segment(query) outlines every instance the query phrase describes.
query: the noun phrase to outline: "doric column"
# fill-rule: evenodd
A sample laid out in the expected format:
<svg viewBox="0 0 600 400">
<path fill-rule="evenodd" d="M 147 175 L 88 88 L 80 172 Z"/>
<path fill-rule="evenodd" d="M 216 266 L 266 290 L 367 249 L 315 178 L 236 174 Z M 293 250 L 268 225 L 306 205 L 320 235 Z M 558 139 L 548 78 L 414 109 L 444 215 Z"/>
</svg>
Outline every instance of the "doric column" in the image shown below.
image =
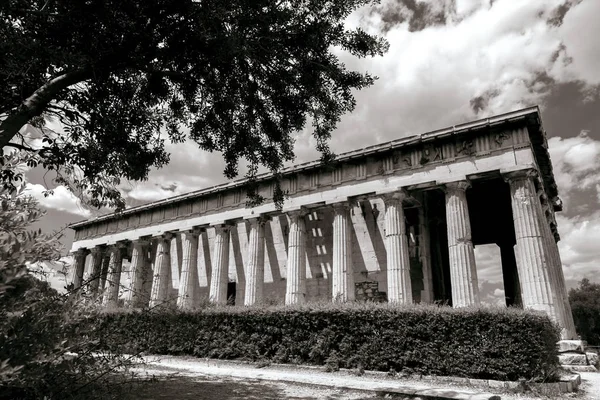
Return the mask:
<svg viewBox="0 0 600 400">
<path fill-rule="evenodd" d="M 354 301 L 355 295 L 352 258 L 351 239 L 351 234 L 352 224 L 349 212 L 351 211 L 347 202 L 342 203 L 337 203 L 333 205 L 334 212 L 333 227 L 332 293 L 332 301 L 339 302 Z"/>
<path fill-rule="evenodd" d="M 90 289 L 90 293 L 94 296 L 98 294 L 98 291 L 100 283 L 100 278 L 102 270 L 102 265 L 105 251 L 104 247 L 97 246 L 91 249 L 91 264 L 92 270 L 90 276 L 90 283 L 89 285 Z"/>
<path fill-rule="evenodd" d="M 110 252 L 107 245 L 107 249 L 103 257 L 102 262 L 100 279 L 99 286 L 99 291 L 100 293 L 104 293 L 106 288 L 106 284 L 109 271 L 110 256 Z"/>
<path fill-rule="evenodd" d="M 85 267 L 85 263 L 88 252 L 87 249 L 78 249 L 74 254 L 74 262 L 73 281 L 72 279 L 73 285 L 73 289 L 78 290 L 82 286 L 83 282 L 83 278 Z"/>
<path fill-rule="evenodd" d="M 462 307 L 480 304 L 477 274 L 468 209 L 466 194 L 466 190 L 470 185 L 465 181 L 446 183 L 446 210 L 449 256 L 453 307 Z"/>
<path fill-rule="evenodd" d="M 108 251 L 109 253 L 107 284 L 104 294 L 103 301 L 103 305 L 110 308 L 116 308 L 118 304 L 119 293 L 122 268 L 122 249 L 126 246 L 120 242 L 109 247 Z"/>
<path fill-rule="evenodd" d="M 211 273 L 211 277 L 209 297 L 209 302 L 216 304 L 227 304 L 227 298 L 228 271 L 229 257 L 230 225 L 222 224 L 215 226 L 216 233 L 214 246 L 213 267 Z"/>
<path fill-rule="evenodd" d="M 402 192 L 390 194 L 382 196 L 385 203 L 385 240 L 387 259 L 387 271 L 388 301 L 391 303 L 404 304 L 408 304 L 412 303 L 412 291 L 410 273 L 410 263 L 406 233 L 404 213 L 402 205 L 402 201 L 406 195 Z"/>
<path fill-rule="evenodd" d="M 174 236 L 170 233 L 166 233 L 157 239 L 157 248 L 155 258 L 153 275 L 153 281 L 149 305 L 150 308 L 162 306 L 166 306 L 169 296 L 171 285 L 171 265 L 170 256 L 171 238 Z"/>
<path fill-rule="evenodd" d="M 287 275 L 285 305 L 305 303 L 306 299 L 306 231 L 304 218 L 306 214 L 305 209 L 287 212 L 289 227 L 288 247 L 286 267 Z"/>
<path fill-rule="evenodd" d="M 130 289 L 127 294 L 125 303 L 129 307 L 139 307 L 142 294 L 142 289 L 145 269 L 147 262 L 147 256 L 149 243 L 149 240 L 138 239 L 133 242 L 131 261 L 131 280 Z"/>
<path fill-rule="evenodd" d="M 540 201 L 537 195 L 533 178 L 535 170 L 523 170 L 509 173 L 504 176 L 510 185 L 512 207 L 516 239 L 515 253 L 522 295 L 523 306 L 527 308 L 544 311 L 553 319 L 557 321 L 558 313 L 555 302 L 555 294 L 553 290 L 550 254 L 548 254 L 548 249 L 542 221 L 542 210 Z"/>
<path fill-rule="evenodd" d="M 427 213 L 424 206 L 420 206 L 418 211 L 419 225 L 419 257 L 422 265 L 423 279 L 423 283 L 424 287 L 421 294 L 421 303 L 432 303 L 434 299 L 433 286 L 432 266 L 431 261 L 431 251 L 429 225 L 427 217 Z"/>
<path fill-rule="evenodd" d="M 562 339 L 577 339 L 577 335 L 574 323 L 572 311 L 568 297 L 568 295 L 564 278 L 564 273 L 562 267 L 562 262 L 556 241 L 553 237 L 550 246 L 550 251 L 556 261 L 556 267 L 558 290 L 563 292 L 562 293 L 561 299 L 563 303 L 564 320 L 561 325 L 563 328 L 562 334 Z"/>
<path fill-rule="evenodd" d="M 246 279 L 244 305 L 248 306 L 262 301 L 263 295 L 264 273 L 264 226 L 266 219 L 262 217 L 258 217 L 249 219 L 250 228 L 248 240 L 248 245 L 247 264 L 245 269 Z"/>
<path fill-rule="evenodd" d="M 194 294 L 194 288 L 198 279 L 197 266 L 199 230 L 195 229 L 193 230 L 185 231 L 181 233 L 182 249 L 182 265 L 179 284 L 178 298 L 177 303 L 178 308 L 185 310 L 193 308 Z"/>
<path fill-rule="evenodd" d="M 555 295 L 559 321 L 558 322 L 562 329 L 561 334 L 562 339 L 576 339 L 576 333 L 572 313 L 569 302 L 562 267 L 562 261 L 558 250 L 557 241 L 551 227 L 552 216 L 546 196 L 542 195 L 542 213 L 543 217 L 541 223 L 544 229 L 544 235 L 546 239 L 546 245 L 550 261 L 550 268 Z"/>
</svg>

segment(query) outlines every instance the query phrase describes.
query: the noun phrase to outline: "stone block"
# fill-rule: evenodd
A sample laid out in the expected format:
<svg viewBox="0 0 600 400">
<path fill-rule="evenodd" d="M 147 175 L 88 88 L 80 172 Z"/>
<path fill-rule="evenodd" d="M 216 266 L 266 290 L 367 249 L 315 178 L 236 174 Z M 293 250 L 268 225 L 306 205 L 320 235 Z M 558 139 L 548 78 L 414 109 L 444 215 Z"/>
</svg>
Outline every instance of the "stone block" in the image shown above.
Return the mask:
<svg viewBox="0 0 600 400">
<path fill-rule="evenodd" d="M 573 386 L 572 382 L 568 381 L 569 382 L 559 382 L 560 387 L 560 391 L 563 393 L 568 393 L 573 391 Z"/>
<path fill-rule="evenodd" d="M 587 358 L 585 354 L 570 353 L 562 353 L 564 354 L 559 354 L 559 361 L 561 365 L 588 365 L 587 360 Z"/>
<path fill-rule="evenodd" d="M 488 380 L 488 386 L 491 388 L 497 388 L 502 389 L 507 387 L 506 382 L 502 381 L 494 380 Z"/>
<path fill-rule="evenodd" d="M 598 364 L 599 359 L 599 355 L 596 353 L 590 352 L 586 352 L 586 354 L 589 364 L 594 366 Z"/>
<path fill-rule="evenodd" d="M 507 388 L 511 391 L 516 392 L 523 392 L 524 388 L 521 382 L 517 381 L 507 381 L 506 384 Z"/>
<path fill-rule="evenodd" d="M 567 352 L 577 352 L 584 353 L 585 351 L 585 342 L 581 340 L 562 340 L 558 342 L 558 349 L 560 353 Z"/>
</svg>

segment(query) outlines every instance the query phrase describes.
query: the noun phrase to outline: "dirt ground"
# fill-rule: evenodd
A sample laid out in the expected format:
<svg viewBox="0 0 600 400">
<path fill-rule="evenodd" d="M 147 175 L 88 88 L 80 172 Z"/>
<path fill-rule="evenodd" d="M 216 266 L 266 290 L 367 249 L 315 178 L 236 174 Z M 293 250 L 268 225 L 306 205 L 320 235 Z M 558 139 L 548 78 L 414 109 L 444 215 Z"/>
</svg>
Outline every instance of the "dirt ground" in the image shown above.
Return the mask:
<svg viewBox="0 0 600 400">
<path fill-rule="evenodd" d="M 132 400 L 144 399 L 153 400 L 171 399 L 184 400 L 211 400 L 215 399 L 226 400 L 241 400 L 245 399 L 268 400 L 278 400 L 282 399 L 293 400 L 349 400 L 372 399 L 377 398 L 375 394 L 334 389 L 327 389 L 302 385 L 294 385 L 279 383 L 267 383 L 263 381 L 245 381 L 233 379 L 214 379 L 206 377 L 198 378 L 183 376 L 174 376 L 170 377 L 163 377 L 156 381 L 136 384 L 130 394 Z"/>
<path fill-rule="evenodd" d="M 145 371 L 154 379 L 134 384 L 130 393 L 130 400 L 159 400 L 163 399 L 184 400 L 222 399 L 227 400 L 258 399 L 273 400 L 346 400 L 373 399 L 378 398 L 377 394 L 361 391 L 356 391 L 298 384 L 294 384 L 254 379 L 247 379 L 220 377 L 201 375 L 192 375 L 162 368 L 158 368 Z M 579 392 L 560 395 L 550 399 L 581 400 L 600 400 L 600 373 L 582 373 L 582 383 Z M 532 393 L 516 394 L 501 393 L 501 399 L 506 400 L 550 400 L 545 396 L 538 396 Z M 400 395 L 388 398 L 401 399 L 408 398 Z"/>
</svg>

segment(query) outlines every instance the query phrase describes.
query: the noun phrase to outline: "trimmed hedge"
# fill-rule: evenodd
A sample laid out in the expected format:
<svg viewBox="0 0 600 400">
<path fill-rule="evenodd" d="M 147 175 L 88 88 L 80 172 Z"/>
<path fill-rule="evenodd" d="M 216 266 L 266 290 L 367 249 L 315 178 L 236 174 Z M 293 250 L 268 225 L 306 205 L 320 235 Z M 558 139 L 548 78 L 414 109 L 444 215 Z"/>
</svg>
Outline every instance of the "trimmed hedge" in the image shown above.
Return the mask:
<svg viewBox="0 0 600 400">
<path fill-rule="evenodd" d="M 184 355 L 223 359 L 241 359 L 267 362 L 324 365 L 333 363 L 340 367 L 486 379 L 515 380 L 522 378 L 540 380 L 553 379 L 558 368 L 556 343 L 559 339 L 559 328 L 545 315 L 514 309 L 456 309 L 432 306 L 394 307 L 386 304 L 321 305 L 292 308 L 277 307 L 265 308 L 210 308 L 197 312 L 151 311 L 107 314 L 99 321 L 93 334 L 105 349 L 156 354 Z"/>
</svg>

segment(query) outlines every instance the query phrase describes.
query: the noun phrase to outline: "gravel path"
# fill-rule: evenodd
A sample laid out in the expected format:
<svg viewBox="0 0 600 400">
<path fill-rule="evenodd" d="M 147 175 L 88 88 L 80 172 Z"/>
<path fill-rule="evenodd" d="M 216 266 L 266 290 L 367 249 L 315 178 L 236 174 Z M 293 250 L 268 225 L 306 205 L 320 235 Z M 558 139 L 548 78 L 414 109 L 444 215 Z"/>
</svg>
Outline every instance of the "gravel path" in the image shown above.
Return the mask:
<svg viewBox="0 0 600 400">
<path fill-rule="evenodd" d="M 449 382 L 428 382 L 388 376 L 384 374 L 376 376 L 358 376 L 347 371 L 325 373 L 322 368 L 297 368 L 293 366 L 269 366 L 259 369 L 255 364 L 232 363 L 188 357 L 155 356 L 146 358 L 147 364 L 140 368 L 135 372 L 161 377 L 158 382 L 143 384 L 137 388 L 134 399 L 213 399 L 235 400 L 240 399 L 294 399 L 355 400 L 376 398 L 375 389 L 404 386 L 419 390 L 432 388 L 449 392 L 480 393 L 484 390 Z M 582 385 L 579 392 L 562 394 L 554 399 L 591 400 L 600 400 L 600 373 L 582 373 Z M 512 394 L 497 392 L 503 400 L 549 400 L 544 396 L 536 396 L 530 393 L 524 394 Z M 494 389 L 490 388 L 484 391 L 494 393 Z M 405 396 L 392 396 L 398 399 Z"/>
<path fill-rule="evenodd" d="M 586 400 L 600 400 L 600 372 L 582 372 L 580 373 L 582 380 L 582 384 L 579 389 L 584 393 Z"/>
</svg>

